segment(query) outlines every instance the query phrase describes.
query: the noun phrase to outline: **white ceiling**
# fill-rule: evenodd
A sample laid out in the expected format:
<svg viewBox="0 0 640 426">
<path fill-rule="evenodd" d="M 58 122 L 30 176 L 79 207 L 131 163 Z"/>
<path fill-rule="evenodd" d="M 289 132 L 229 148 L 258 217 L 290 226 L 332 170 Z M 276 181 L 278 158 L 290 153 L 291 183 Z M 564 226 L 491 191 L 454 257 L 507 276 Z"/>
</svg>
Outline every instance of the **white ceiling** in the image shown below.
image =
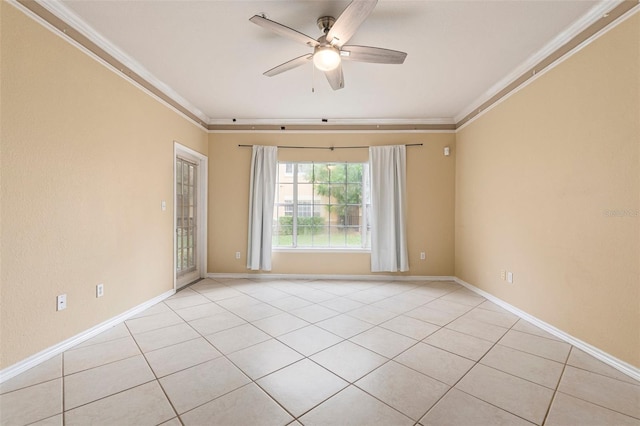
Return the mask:
<svg viewBox="0 0 640 426">
<path fill-rule="evenodd" d="M 380 1 L 373 12 L 348 43 L 406 51 L 408 55 L 404 65 L 385 65 L 344 61 L 345 89 L 332 91 L 325 78 L 309 64 L 273 77 L 262 76 L 263 72 L 290 59 L 311 52 L 311 48 L 274 34 L 250 22 L 249 17 L 265 12 L 267 17 L 316 38 L 321 34 L 315 22 L 322 15 L 338 16 L 349 2 L 293 0 L 283 1 L 148 1 L 90 1 L 64 0 L 56 6 L 86 32 L 96 31 L 93 35 L 145 69 L 148 76 L 195 113 L 210 123 L 255 122 L 260 120 L 343 119 L 367 122 L 374 120 L 454 123 L 518 75 L 585 26 L 594 15 L 602 14 L 603 2 L 586 0 L 428 1 Z"/>
</svg>

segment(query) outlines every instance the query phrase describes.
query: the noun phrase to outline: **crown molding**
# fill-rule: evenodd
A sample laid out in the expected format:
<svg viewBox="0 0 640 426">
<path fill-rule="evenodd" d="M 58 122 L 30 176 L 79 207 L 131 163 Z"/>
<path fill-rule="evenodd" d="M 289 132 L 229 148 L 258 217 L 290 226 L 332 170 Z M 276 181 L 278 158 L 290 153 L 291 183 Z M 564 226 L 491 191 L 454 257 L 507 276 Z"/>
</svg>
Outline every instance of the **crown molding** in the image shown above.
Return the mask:
<svg viewBox="0 0 640 426">
<path fill-rule="evenodd" d="M 207 129 L 209 133 L 259 132 L 270 133 L 268 132 L 306 133 L 304 132 L 341 133 L 353 132 L 362 133 L 426 133 L 430 132 L 447 133 L 455 133 L 456 129 L 456 124 L 430 125 L 421 125 L 417 124 L 405 125 L 368 125 L 363 125 L 209 125 Z"/>
<path fill-rule="evenodd" d="M 640 0 L 601 0 L 597 5 L 557 36 L 541 49 L 532 55 L 515 69 L 491 87 L 454 117 L 457 130 L 465 124 L 522 86 L 530 79 L 535 77 L 543 70 L 555 64 L 558 60 L 570 57 L 582 43 L 590 41 L 594 36 L 605 28 L 612 28 L 619 18 L 638 6 Z"/>
<path fill-rule="evenodd" d="M 440 133 L 449 133 L 456 134 L 455 128 L 447 129 L 410 129 L 394 128 L 390 129 L 384 128 L 370 129 L 362 127 L 336 127 L 331 128 L 308 127 L 302 128 L 291 128 L 287 127 L 285 130 L 275 129 L 253 128 L 236 128 L 231 130 L 225 129 L 218 129 L 208 130 L 207 133 L 212 134 L 219 134 L 250 133 L 254 134 L 263 133 L 267 134 L 271 133 L 308 134 L 346 134 L 350 133 L 363 134 L 417 134 Z"/>
<path fill-rule="evenodd" d="M 508 74 L 488 89 L 480 96 L 455 116 L 455 122 L 458 123 L 478 107 L 497 94 L 504 88 L 516 80 L 523 74 L 564 45 L 599 19 L 607 12 L 622 2 L 624 0 L 602 0 L 596 5 L 590 11 L 559 34 L 542 48 L 529 57 Z"/>
<path fill-rule="evenodd" d="M 209 125 L 228 125 L 232 124 L 239 125 L 335 125 L 378 125 L 382 126 L 387 125 L 449 125 L 455 124 L 454 118 L 412 119 L 346 119 L 340 118 L 320 119 L 316 118 L 312 119 L 256 119 L 213 119 L 209 120 Z"/>
<path fill-rule="evenodd" d="M 200 124 L 208 123 L 209 117 L 170 87 L 155 76 L 142 65 L 118 48 L 68 8 L 59 0 L 34 0 L 30 1 L 18 0 L 19 3 L 27 8 L 55 27 L 58 27 L 32 8 L 28 3 L 35 3 L 68 25 L 113 59 L 124 66 L 119 70 L 129 76 L 125 71 L 130 71 L 136 74 L 143 80 L 194 116 Z M 75 40 L 83 46 L 92 50 L 80 40 Z M 63 29 L 64 33 L 73 39 L 73 36 Z M 93 52 L 103 59 L 107 59 L 97 52 Z M 107 60 L 109 64 L 114 65 L 111 61 Z"/>
<path fill-rule="evenodd" d="M 454 117 L 427 119 L 235 119 L 212 119 L 155 76 L 143 66 L 114 45 L 63 4 L 61 0 L 8 0 L 36 17 L 73 44 L 84 50 L 89 55 L 111 67 L 123 77 L 129 80 L 159 100 L 211 133 L 254 132 L 367 132 L 455 132 L 510 95 L 516 92 L 542 73 L 569 57 L 591 41 L 623 20 L 619 18 L 637 12 L 640 0 L 602 0 L 587 13 L 486 91 Z"/>
<path fill-rule="evenodd" d="M 298 132 L 311 131 L 455 131 L 455 123 L 452 118 L 438 118 L 434 119 L 236 119 L 210 120 L 208 128 L 210 132 L 257 131 L 294 131 Z"/>
</svg>

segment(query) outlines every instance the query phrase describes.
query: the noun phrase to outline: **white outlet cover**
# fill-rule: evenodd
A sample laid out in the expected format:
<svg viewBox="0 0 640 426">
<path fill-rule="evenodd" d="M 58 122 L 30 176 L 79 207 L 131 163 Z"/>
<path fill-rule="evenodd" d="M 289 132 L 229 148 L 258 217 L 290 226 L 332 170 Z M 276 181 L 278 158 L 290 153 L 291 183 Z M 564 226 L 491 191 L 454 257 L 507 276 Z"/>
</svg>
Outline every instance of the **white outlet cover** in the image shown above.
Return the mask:
<svg viewBox="0 0 640 426">
<path fill-rule="evenodd" d="M 508 283 L 513 283 L 513 273 L 511 272 L 507 272 L 507 279 Z"/>
<path fill-rule="evenodd" d="M 66 309 L 67 302 L 66 298 L 66 294 L 61 295 L 57 296 L 56 303 L 57 301 L 57 306 L 56 310 L 59 311 Z"/>
</svg>

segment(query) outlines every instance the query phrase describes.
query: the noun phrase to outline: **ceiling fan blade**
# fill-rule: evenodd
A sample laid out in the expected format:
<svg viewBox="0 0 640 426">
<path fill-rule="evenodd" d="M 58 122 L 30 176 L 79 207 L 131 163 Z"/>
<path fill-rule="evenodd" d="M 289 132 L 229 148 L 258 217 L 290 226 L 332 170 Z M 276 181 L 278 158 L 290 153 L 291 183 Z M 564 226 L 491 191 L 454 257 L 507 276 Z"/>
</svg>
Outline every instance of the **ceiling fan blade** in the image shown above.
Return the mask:
<svg viewBox="0 0 640 426">
<path fill-rule="evenodd" d="M 266 77 L 267 76 L 271 77 L 292 69 L 302 65 L 306 63 L 314 56 L 310 53 L 296 58 L 284 63 L 277 66 L 263 73 Z"/>
<path fill-rule="evenodd" d="M 408 53 L 388 49 L 373 47 L 349 45 L 347 46 L 343 46 L 341 50 L 341 58 L 345 60 L 349 60 L 363 62 L 389 64 L 402 64 Z"/>
<path fill-rule="evenodd" d="M 333 45 L 340 47 L 344 45 L 355 33 L 359 27 L 370 14 L 377 4 L 377 0 L 353 0 L 337 19 L 328 33 L 325 39 Z"/>
<path fill-rule="evenodd" d="M 338 90 L 344 88 L 344 80 L 342 68 L 341 63 L 335 69 L 328 71 L 324 72 L 327 79 L 333 90 Z"/>
<path fill-rule="evenodd" d="M 290 39 L 301 42 L 310 46 L 314 47 L 318 45 L 318 41 L 308 36 L 293 29 L 258 15 L 254 15 L 250 20 L 253 23 Z"/>
</svg>

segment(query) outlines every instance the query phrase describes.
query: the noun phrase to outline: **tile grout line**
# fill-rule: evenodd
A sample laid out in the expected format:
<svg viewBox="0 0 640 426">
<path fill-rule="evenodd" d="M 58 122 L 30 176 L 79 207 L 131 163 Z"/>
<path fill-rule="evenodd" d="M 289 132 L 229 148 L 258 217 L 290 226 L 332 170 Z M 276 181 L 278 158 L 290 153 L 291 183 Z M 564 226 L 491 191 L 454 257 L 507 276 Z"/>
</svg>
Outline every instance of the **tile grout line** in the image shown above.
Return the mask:
<svg viewBox="0 0 640 426">
<path fill-rule="evenodd" d="M 6 395 L 14 392 L 26 389 L 30 387 L 37 386 L 42 384 L 47 383 L 60 379 L 61 381 L 61 407 L 62 411 L 36 420 L 27 424 L 30 425 L 61 415 L 63 424 L 63 426 L 65 422 L 64 409 L 64 366 L 62 354 L 61 354 L 61 375 L 62 376 L 36 383 L 20 388 L 15 389 L 11 391 L 3 393 L 2 395 Z"/>
<path fill-rule="evenodd" d="M 467 375 L 472 370 L 478 365 L 485 365 L 481 363 L 482 359 L 496 346 L 497 346 L 499 341 L 512 329 L 515 324 L 515 322 L 495 343 L 485 352 L 483 356 L 476 361 L 474 361 L 474 365 L 468 370 L 451 386 L 449 390 L 438 399 L 423 415 L 421 419 L 425 417 L 446 395 L 450 393 L 451 390 L 455 388 L 456 390 L 464 393 L 472 397 L 508 413 L 524 420 L 529 421 L 520 416 L 494 404 L 490 402 L 468 393 L 456 387 L 457 384 L 464 379 Z M 492 367 L 486 366 L 490 368 Z M 444 328 L 445 326 L 441 327 Z"/>
<path fill-rule="evenodd" d="M 173 403 L 167 394 L 159 379 L 157 380 L 165 395 L 165 396 L 171 405 L 174 410 L 179 421 L 183 424 L 181 416 L 200 407 L 209 403 L 230 393 L 235 391 L 253 382 L 253 379 L 250 377 L 242 370 L 231 360 L 221 351 L 217 348 L 210 342 L 197 330 L 187 321 L 180 317 L 192 330 L 202 338 L 210 345 L 220 353 L 222 358 L 223 357 L 238 369 L 242 374 L 248 378 L 251 382 L 230 390 L 224 393 L 193 408 L 182 413 L 178 413 Z M 173 374 L 192 368 L 196 366 L 191 366 L 162 377 L 167 377 Z M 170 305 L 167 307 L 179 316 Z M 201 365 L 212 360 L 208 360 L 196 365 Z M 232 314 L 235 315 L 233 312 L 227 311 Z M 210 302 L 215 303 L 214 300 Z M 151 370 L 153 370 L 150 365 Z M 231 327 L 230 329 L 235 327 Z M 224 307 L 221 308 L 225 309 Z"/>
<path fill-rule="evenodd" d="M 66 413 L 91 404 L 108 398 L 125 392 L 136 388 L 153 382 L 157 380 L 156 379 L 152 379 L 150 380 L 131 387 L 109 394 L 88 402 L 82 404 L 64 411 L 64 413 Z"/>
<path fill-rule="evenodd" d="M 224 353 L 221 351 L 203 335 L 197 330 L 187 321 L 185 321 L 191 328 L 221 354 L 221 357 L 223 357 L 236 368 L 242 374 L 249 380 L 249 383 L 245 383 L 245 384 L 236 388 L 230 390 L 214 398 L 192 408 L 180 414 L 177 414 L 177 416 L 181 423 L 183 423 L 181 417 L 183 415 L 199 408 L 231 393 L 249 385 L 253 384 L 257 386 L 264 392 L 279 406 L 292 417 L 294 422 L 296 418 L 291 413 L 274 398 L 258 385 L 257 381 L 255 380 L 247 374 L 235 363 Z M 240 318 L 248 324 L 250 324 L 255 327 L 251 322 L 244 319 L 239 316 L 233 312 L 230 311 L 223 306 L 217 304 L 214 300 L 210 301 L 230 313 Z M 191 366 L 179 371 L 184 371 L 195 366 Z M 231 327 L 229 329 L 221 330 L 219 331 L 223 331 L 230 330 L 236 327 Z M 251 347 L 264 342 L 260 342 L 250 346 Z M 206 361 L 196 365 L 200 365 L 210 361 Z M 232 353 L 234 353 L 247 348 L 244 348 Z M 168 375 L 167 376 L 177 373 L 177 371 Z M 168 400 L 171 401 L 168 396 L 165 391 Z M 292 364 L 288 364 L 287 366 L 281 368 L 285 368 Z M 237 327 L 244 325 L 245 324 L 243 324 L 236 326 Z M 196 289 L 195 291 L 202 295 L 202 293 L 199 293 Z M 169 306 L 169 309 L 174 309 Z M 261 376 L 261 377 L 257 379 L 267 376 Z M 275 371 L 279 371 L 279 369 Z M 173 410 L 177 412 L 177 410 Z"/>
<path fill-rule="evenodd" d="M 606 379 L 613 380 L 614 380 L 622 384 L 638 387 L 638 391 L 640 391 L 640 383 L 631 383 L 625 380 L 620 380 L 620 379 L 603 374 L 577 366 L 567 363 L 566 365 L 575 369 L 583 371 Z M 576 346 L 572 346 L 573 349 Z"/>
<path fill-rule="evenodd" d="M 58 376 L 60 377 L 56 377 L 44 380 L 14 389 L 5 392 L 0 394 L 0 396 L 4 396 L 20 391 L 36 386 L 51 382 L 63 378 L 62 376 Z M 17 377 L 20 375 L 16 376 Z"/>
<path fill-rule="evenodd" d="M 576 347 L 571 344 L 571 349 L 568 356 L 565 365 L 591 374 L 593 374 L 607 379 L 614 380 L 621 383 L 621 384 L 625 384 L 633 386 L 638 387 L 638 391 L 640 392 L 640 382 L 630 383 L 629 381 L 623 380 L 604 374 L 581 367 L 568 363 L 575 348 L 579 350 L 581 349 Z M 628 378 L 632 381 L 633 379 Z"/>
<path fill-rule="evenodd" d="M 544 360 L 553 362 L 561 365 L 566 364 L 566 362 L 562 362 L 555 359 L 550 358 L 533 353 L 519 348 L 515 348 L 502 343 L 500 343 L 500 346 L 519 352 L 525 354 L 539 358 Z M 544 386 L 548 388 L 550 387 L 546 386 Z M 574 346 L 569 345 L 572 347 Z M 513 330 L 516 331 L 518 330 Z M 500 340 L 503 338 L 499 339 Z"/>
<path fill-rule="evenodd" d="M 314 408 L 325 402 L 332 397 L 343 391 L 350 386 L 353 386 L 360 390 L 381 403 L 411 420 L 414 421 L 414 425 L 417 425 L 420 421 L 420 419 L 426 415 L 426 411 L 418 420 L 416 420 L 380 399 L 379 398 L 358 386 L 356 383 L 381 368 L 385 365 L 393 361 L 419 374 L 442 383 L 447 386 L 451 386 L 450 385 L 414 369 L 396 361 L 393 360 L 403 353 L 418 345 L 419 343 L 423 343 L 424 339 L 418 340 L 408 336 L 404 336 L 413 339 L 411 340 L 416 340 L 416 342 L 399 353 L 390 358 L 384 355 L 378 353 L 370 349 L 360 345 L 356 342 L 351 341 L 352 338 L 362 334 L 376 327 L 380 327 L 384 323 L 391 320 L 399 317 L 405 315 L 407 311 L 403 313 L 394 312 L 398 314 L 378 324 L 375 324 L 370 328 L 345 339 L 341 342 L 336 343 L 336 344 L 317 352 L 321 352 L 334 346 L 345 341 L 349 341 L 351 343 L 361 347 L 366 350 L 370 351 L 383 357 L 386 358 L 386 361 L 352 382 L 344 378 L 329 370 L 325 367 L 320 364 L 309 358 L 308 359 L 333 374 L 343 379 L 348 383 L 347 387 L 343 388 L 335 394 L 315 406 L 299 416 L 299 418 L 303 416 Z M 395 294 L 365 305 L 366 306 L 372 306 L 377 303 L 394 297 L 398 295 L 407 292 L 400 292 L 402 293 Z M 439 297 L 424 303 L 413 308 L 411 310 L 424 306 L 447 295 L 458 290 L 452 290 L 454 291 L 445 294 Z M 435 324 L 433 324 L 440 328 L 427 336 L 434 334 L 445 327 Z M 474 308 L 473 306 L 470 310 L 462 314 L 451 321 L 451 322 L 463 315 L 464 315 Z M 403 335 L 392 330 L 388 330 L 403 336 Z M 353 318 L 363 321 L 362 319 L 351 316 Z M 415 319 L 419 321 L 426 322 L 416 318 Z M 384 310 L 389 311 L 383 308 L 378 308 Z M 457 356 L 461 355 L 450 353 Z M 433 408 L 437 402 L 432 405 Z M 353 309 L 355 310 L 359 308 Z M 449 392 L 447 391 L 445 394 Z"/>
<path fill-rule="evenodd" d="M 160 388 L 164 395 L 167 401 L 171 407 L 175 415 L 179 420 L 181 424 L 182 422 L 179 418 L 177 411 L 173 403 L 167 394 L 165 390 L 157 376 L 156 372 L 154 371 L 142 349 L 139 345 L 125 321 L 125 326 L 129 332 L 136 345 L 149 369 L 153 375 L 157 384 Z M 165 421 L 172 420 L 169 419 Z"/>
<path fill-rule="evenodd" d="M 280 368 L 266 374 L 254 380 L 250 376 L 249 378 L 253 383 L 261 389 L 274 401 L 295 419 L 292 421 L 299 421 L 299 418 L 303 416 L 312 410 L 316 407 L 320 405 L 350 386 L 354 386 L 361 390 L 390 408 L 400 413 L 404 416 L 412 420 L 414 420 L 404 414 L 400 412 L 400 411 L 389 405 L 385 402 L 380 400 L 374 396 L 356 386 L 355 383 L 357 381 L 381 367 L 391 361 L 393 359 L 382 356 L 388 359 L 384 363 L 378 366 L 371 371 L 365 374 L 364 376 L 360 377 L 353 382 L 346 380 L 347 386 L 338 391 L 308 410 L 303 413 L 297 417 L 290 412 L 278 401 L 261 386 L 256 381 L 259 380 L 286 368 L 305 359 L 307 359 L 325 370 L 338 377 L 344 380 L 344 378 L 329 370 L 325 367 L 319 364 L 309 357 L 299 352 L 285 343 L 280 341 L 278 338 L 280 336 L 274 336 L 267 333 L 273 339 L 281 343 L 303 356 L 303 358 L 292 363 L 284 366 Z M 371 329 L 375 327 L 379 326 L 379 324 L 372 324 L 372 327 L 346 339 L 341 336 L 337 336 L 343 340 L 332 345 L 317 352 L 318 353 L 344 342 L 345 341 L 349 341 L 353 344 L 358 344 L 349 340 L 350 339 Z M 321 302 L 313 302 L 308 306 L 320 305 Z M 242 371 L 235 363 L 229 359 L 232 364 Z M 222 396 L 222 395 L 210 401 L 208 401 L 204 404 L 207 404 L 218 398 Z M 397 317 L 403 314 L 399 314 L 389 319 L 390 320 Z M 310 323 L 309 325 L 301 327 L 302 328 L 306 327 L 310 325 L 315 325 L 315 323 Z M 416 340 L 416 343 L 410 347 L 412 347 L 421 342 Z M 389 299 L 387 298 L 393 297 L 392 295 L 380 300 Z M 248 322 L 255 327 L 252 323 L 254 321 Z M 369 306 L 372 304 L 365 304 L 365 306 Z M 358 318 L 352 317 L 361 321 L 363 321 Z M 339 313 L 336 316 L 343 314 L 344 313 Z M 284 311 L 285 313 L 289 313 L 288 311 Z M 295 329 L 290 332 L 296 331 Z M 335 297 L 341 297 L 340 295 Z M 319 323 L 324 320 L 320 320 Z M 363 349 L 371 350 L 367 348 Z M 243 350 L 247 348 L 245 348 L 239 350 Z M 307 298 L 303 300 L 308 300 Z M 377 303 L 377 301 L 372 303 Z M 287 332 L 282 335 L 287 334 Z M 259 343 L 256 344 L 251 346 L 259 344 Z M 372 351 L 373 353 L 377 352 Z M 225 357 L 227 356 L 223 354 Z M 243 372 L 245 375 L 247 374 Z M 269 302 L 263 302 L 268 303 Z M 326 299 L 329 300 L 331 299 Z M 425 302 L 428 303 L 430 302 Z M 383 308 L 378 308 L 381 309 Z M 254 320 L 257 321 L 259 320 Z M 262 343 L 264 342 L 259 342 Z"/>
<path fill-rule="evenodd" d="M 301 414 L 297 416 L 291 412 L 270 393 L 258 383 L 255 380 L 254 384 L 260 388 L 266 394 L 277 404 L 294 419 L 286 424 L 290 424 L 297 421 L 299 422 L 299 419 L 334 396 L 346 389 L 350 385 L 347 381 L 347 386 L 340 389 L 312 407 L 308 409 Z M 262 376 L 261 379 L 268 376 L 292 365 L 303 360 L 299 360 L 280 369 Z M 330 373 L 335 375 L 335 373 L 331 372 Z M 303 358 L 304 360 L 309 358 Z M 309 361 L 313 361 L 309 359 Z"/>
<path fill-rule="evenodd" d="M 578 396 L 576 396 L 566 392 L 560 391 L 559 388 L 565 373 L 567 367 L 569 367 L 602 377 L 612 380 L 615 380 L 621 383 L 628 384 L 632 386 L 640 386 L 620 380 L 591 371 L 576 367 L 568 363 L 571 353 L 576 347 L 572 345 L 564 366 L 563 371 L 558 381 L 554 395 L 554 399 L 555 399 L 556 394 L 560 393 L 587 403 L 601 408 L 633 419 L 640 420 L 640 418 L 614 409 L 600 404 L 593 401 L 590 401 Z M 545 418 L 546 421 L 546 415 Z"/>
<path fill-rule="evenodd" d="M 411 367 L 404 364 L 398 361 L 395 361 L 395 359 L 404 353 L 415 347 L 420 343 L 429 344 L 424 342 L 424 339 L 436 333 L 444 328 L 448 324 L 452 322 L 461 317 L 464 313 L 452 320 L 448 323 L 441 326 L 437 324 L 429 323 L 435 325 L 439 327 L 439 329 L 431 333 L 423 339 L 419 340 L 414 344 L 397 354 L 393 357 L 388 359 L 387 361 L 353 382 L 352 385 L 356 387 L 374 398 L 379 401 L 399 412 L 410 419 L 412 420 L 414 419 L 410 417 L 391 406 L 385 402 L 379 399 L 365 390 L 359 387 L 355 383 L 358 381 L 371 374 L 383 366 L 393 361 L 417 373 L 418 374 L 423 375 L 444 384 L 444 385 L 449 386 L 449 390 L 438 399 L 418 420 L 413 423 L 418 424 L 422 418 L 426 415 L 427 412 L 439 402 L 439 400 L 443 398 L 455 385 L 451 385 L 433 377 L 416 370 Z M 388 320 L 390 320 L 406 314 L 406 312 L 398 315 Z M 425 306 L 433 301 L 433 300 L 418 306 L 419 307 Z M 457 356 L 461 356 L 453 353 L 440 348 L 436 348 L 442 350 Z M 357 344 L 355 341 L 351 343 Z M 462 379 L 463 375 L 458 381 Z M 470 371 L 473 366 L 468 370 Z M 439 298 L 433 299 L 438 300 Z M 420 321 L 422 320 L 415 318 Z M 422 322 L 427 322 L 426 320 Z M 446 296 L 444 295 L 439 297 Z M 363 332 L 358 334 L 365 333 Z M 435 346 L 429 345 L 433 347 Z"/>
<path fill-rule="evenodd" d="M 133 358 L 139 355 L 141 355 L 141 353 L 136 354 L 130 355 L 120 359 L 115 360 L 102 363 L 102 364 L 76 371 L 67 375 L 65 377 L 74 375 L 92 370 L 98 368 L 108 365 L 114 364 L 115 363 Z"/>
<path fill-rule="evenodd" d="M 118 337 L 99 342 L 91 343 L 93 339 L 99 336 L 98 335 L 66 350 L 64 352 L 74 351 L 77 350 L 88 348 L 102 344 L 106 344 L 118 340 L 124 339 L 128 336 Z M 104 333 L 109 332 L 120 325 L 116 325 L 107 330 L 104 331 Z M 123 322 L 120 324 L 124 324 L 124 320 Z"/>
<path fill-rule="evenodd" d="M 552 397 L 549 403 L 542 422 L 541 425 L 545 425 L 549 415 L 551 411 L 551 407 L 552 407 L 558 393 L 558 389 L 566 370 L 568 360 L 573 349 L 572 345 L 564 362 L 562 371 L 558 378 Z"/>
</svg>

